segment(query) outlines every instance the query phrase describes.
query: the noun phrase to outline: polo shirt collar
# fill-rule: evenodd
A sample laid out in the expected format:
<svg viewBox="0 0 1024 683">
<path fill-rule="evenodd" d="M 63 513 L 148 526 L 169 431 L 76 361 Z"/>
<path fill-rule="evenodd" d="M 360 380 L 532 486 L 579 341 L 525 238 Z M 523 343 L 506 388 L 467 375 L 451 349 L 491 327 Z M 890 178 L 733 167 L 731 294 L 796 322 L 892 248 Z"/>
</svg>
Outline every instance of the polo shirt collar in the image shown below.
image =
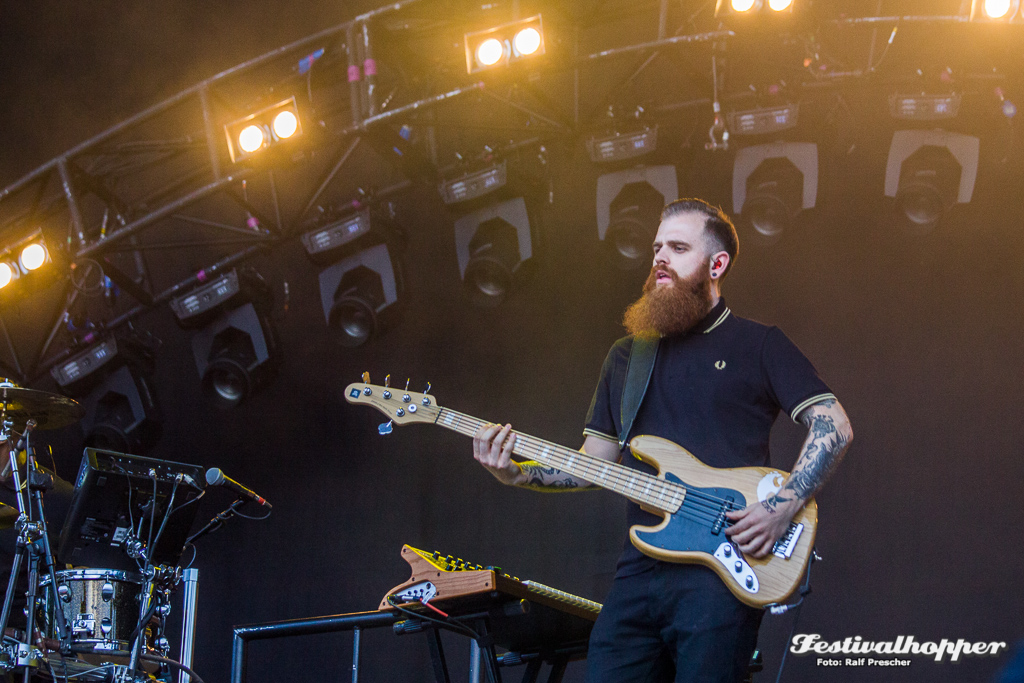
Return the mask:
<svg viewBox="0 0 1024 683">
<path fill-rule="evenodd" d="M 705 334 L 709 333 L 720 325 L 727 319 L 731 312 L 725 302 L 724 298 L 720 297 L 719 301 L 703 319 L 694 326 L 692 333 L 701 333 Z"/>
</svg>

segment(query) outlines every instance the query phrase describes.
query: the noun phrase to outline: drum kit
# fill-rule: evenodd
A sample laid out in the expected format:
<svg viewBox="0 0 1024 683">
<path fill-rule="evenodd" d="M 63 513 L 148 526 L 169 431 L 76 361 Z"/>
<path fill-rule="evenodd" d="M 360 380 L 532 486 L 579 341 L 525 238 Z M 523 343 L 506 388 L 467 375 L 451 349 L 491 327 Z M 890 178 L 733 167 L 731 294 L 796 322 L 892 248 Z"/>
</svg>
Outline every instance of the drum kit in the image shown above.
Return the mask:
<svg viewBox="0 0 1024 683">
<path fill-rule="evenodd" d="M 139 682 L 144 681 L 201 681 L 190 669 L 195 611 L 197 570 L 179 567 L 184 548 L 224 520 L 223 512 L 197 534 L 187 536 L 199 505 L 192 505 L 204 494 L 202 470 L 196 466 L 86 448 L 57 552 L 52 551 L 43 498 L 54 485 L 53 475 L 38 465 L 33 444 L 34 432 L 65 427 L 79 421 L 84 411 L 78 403 L 66 397 L 16 386 L 0 380 L 0 458 L 4 458 L 0 478 L 14 493 L 17 509 L 4 508 L 0 528 L 14 526 L 18 534 L 0 620 L 0 676 L 20 675 L 23 680 Z M 167 630 L 172 594 L 185 585 L 181 655 L 172 660 Z M 24 596 L 24 626 L 13 607 Z"/>
</svg>

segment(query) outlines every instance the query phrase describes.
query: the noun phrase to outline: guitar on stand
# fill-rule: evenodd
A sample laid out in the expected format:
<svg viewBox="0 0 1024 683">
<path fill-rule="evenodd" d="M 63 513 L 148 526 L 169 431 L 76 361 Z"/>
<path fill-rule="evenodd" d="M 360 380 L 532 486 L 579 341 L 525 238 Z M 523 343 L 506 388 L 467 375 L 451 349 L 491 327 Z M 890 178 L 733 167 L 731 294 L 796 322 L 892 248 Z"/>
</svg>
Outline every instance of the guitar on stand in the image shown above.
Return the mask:
<svg viewBox="0 0 1024 683">
<path fill-rule="evenodd" d="M 667 440 L 652 436 L 637 436 L 629 442 L 633 453 L 659 471 L 654 476 L 541 439 L 517 432 L 514 454 L 562 471 L 623 496 L 664 518 L 657 526 L 634 525 L 630 530 L 630 540 L 641 552 L 661 561 L 702 564 L 713 570 L 740 601 L 760 609 L 784 602 L 796 589 L 813 554 L 813 543 L 816 531 L 816 502 L 809 499 L 767 558 L 746 557 L 724 534 L 730 523 L 725 514 L 765 499 L 779 490 L 788 473 L 765 467 L 711 468 L 683 448 Z M 429 391 L 418 393 L 370 384 L 366 373 L 363 382 L 350 384 L 345 390 L 348 403 L 368 405 L 386 414 L 390 420 L 379 427 L 380 434 L 390 433 L 393 424 L 434 424 L 471 437 L 487 422 L 438 405 Z"/>
</svg>

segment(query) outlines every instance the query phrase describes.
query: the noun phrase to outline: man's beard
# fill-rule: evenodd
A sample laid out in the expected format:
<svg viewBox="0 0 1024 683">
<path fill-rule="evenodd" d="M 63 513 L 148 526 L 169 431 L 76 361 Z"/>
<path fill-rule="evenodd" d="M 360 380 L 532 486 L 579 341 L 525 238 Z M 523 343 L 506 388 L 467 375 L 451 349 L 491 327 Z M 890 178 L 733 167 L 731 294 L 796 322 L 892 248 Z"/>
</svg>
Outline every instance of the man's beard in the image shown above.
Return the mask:
<svg viewBox="0 0 1024 683">
<path fill-rule="evenodd" d="M 710 272 L 702 265 L 695 273 L 685 279 L 680 278 L 673 270 L 665 266 L 654 266 L 644 285 L 642 297 L 629 306 L 625 313 L 623 323 L 629 333 L 636 336 L 659 335 L 668 337 L 683 334 L 691 329 L 708 314 L 712 306 Z M 671 285 L 658 286 L 656 273 L 659 269 L 668 272 L 672 279 Z"/>
</svg>

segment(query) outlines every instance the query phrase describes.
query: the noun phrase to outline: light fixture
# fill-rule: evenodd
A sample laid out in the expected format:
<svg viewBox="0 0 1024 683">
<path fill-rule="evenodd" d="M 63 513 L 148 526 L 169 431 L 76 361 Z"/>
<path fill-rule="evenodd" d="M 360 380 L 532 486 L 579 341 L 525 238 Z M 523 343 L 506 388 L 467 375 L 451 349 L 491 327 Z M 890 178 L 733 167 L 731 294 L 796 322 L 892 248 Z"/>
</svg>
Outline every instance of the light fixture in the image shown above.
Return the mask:
<svg viewBox="0 0 1024 683">
<path fill-rule="evenodd" d="M 778 12 L 784 11 L 790 8 L 795 0 L 768 0 L 768 5 L 771 10 Z"/>
<path fill-rule="evenodd" d="M 591 137 L 586 142 L 586 147 L 591 160 L 595 162 L 610 161 L 617 161 L 634 158 L 655 151 L 657 144 L 658 127 L 656 125 L 636 131 L 599 137 Z"/>
<path fill-rule="evenodd" d="M 774 107 L 753 109 L 728 112 L 726 116 L 729 130 L 736 135 L 758 135 L 775 133 L 795 127 L 798 123 L 799 103 L 792 103 Z"/>
<path fill-rule="evenodd" d="M 33 271 L 38 269 L 44 265 L 48 259 L 48 255 L 44 245 L 40 242 L 32 242 L 24 247 L 19 258 L 19 262 L 25 271 Z"/>
<path fill-rule="evenodd" d="M 70 390 L 76 386 L 80 386 L 81 382 L 118 356 L 118 346 L 115 338 L 111 337 L 97 343 L 82 351 L 72 356 L 67 360 L 51 369 L 51 375 L 61 388 Z"/>
<path fill-rule="evenodd" d="M 326 323 L 337 343 L 346 347 L 354 347 L 363 345 L 379 334 L 390 325 L 397 308 L 401 280 L 386 245 L 381 243 L 350 256 L 321 271 L 319 277 L 321 300 Z"/>
<path fill-rule="evenodd" d="M 970 202 L 976 180 L 980 145 L 980 141 L 977 137 L 939 130 L 905 130 L 895 132 L 890 148 L 885 181 L 885 195 L 893 198 L 907 221 L 907 227 L 915 232 L 923 233 L 930 232 L 953 204 Z"/>
<path fill-rule="evenodd" d="M 466 33 L 464 39 L 467 69 L 470 74 L 501 65 L 506 65 L 524 58 L 530 58 L 546 53 L 541 14 L 532 17 L 481 31 Z"/>
<path fill-rule="evenodd" d="M 301 122 L 295 97 L 293 96 L 224 126 L 230 157 L 236 163 L 302 134 Z"/>
<path fill-rule="evenodd" d="M 784 142 L 746 147 L 738 151 L 734 161 L 733 180 L 733 211 L 739 218 L 738 223 L 748 228 L 752 237 L 763 244 L 770 244 L 778 241 L 800 211 L 815 207 L 818 178 L 818 151 L 815 143 Z"/>
<path fill-rule="evenodd" d="M 796 4 L 795 0 L 716 0 L 715 18 L 737 17 L 736 18 L 744 17 L 789 15 L 793 13 Z M 758 21 L 752 18 L 751 21 Z"/>
<path fill-rule="evenodd" d="M 970 20 L 974 22 L 999 23 L 1016 23 L 1022 20 L 1019 12 L 1021 5 L 1020 0 L 973 0 L 971 9 Z"/>
<path fill-rule="evenodd" d="M 955 118 L 958 114 L 961 102 L 961 95 L 957 93 L 939 95 L 930 95 L 926 94 L 912 95 L 895 94 L 889 97 L 890 114 L 896 119 L 929 121 Z"/>
<path fill-rule="evenodd" d="M 482 307 L 494 307 L 503 302 L 514 287 L 516 277 L 521 268 L 532 256 L 532 243 L 529 218 L 525 200 L 520 196 L 462 216 L 454 224 L 457 257 L 465 291 L 471 302 Z"/>
<path fill-rule="evenodd" d="M 26 282 L 30 281 L 43 284 L 59 274 L 43 267 L 52 262 L 42 231 L 37 229 L 30 234 L 0 249 L 0 290 L 5 298 L 12 296 L 14 290 L 21 290 L 20 281 L 24 278 Z M 41 271 L 50 271 L 48 276 L 42 276 Z"/>
<path fill-rule="evenodd" d="M 659 225 L 661 212 L 665 205 L 678 199 L 678 181 L 675 167 L 669 165 L 636 168 L 602 175 L 597 180 L 596 204 L 598 237 L 606 245 L 608 254 L 614 264 L 622 270 L 631 270 L 648 267 L 652 261 L 651 247 Z"/>
<path fill-rule="evenodd" d="M 732 9 L 737 12 L 746 12 L 754 8 L 756 0 L 730 0 Z"/>
<path fill-rule="evenodd" d="M 371 224 L 370 212 L 367 208 L 354 214 L 330 221 L 322 226 L 303 234 L 300 238 L 311 260 L 317 263 L 325 263 L 334 261 L 340 249 L 365 235 L 370 234 Z"/>
<path fill-rule="evenodd" d="M 241 284 L 237 270 L 233 269 L 205 282 L 186 294 L 173 298 L 169 303 L 181 326 L 187 328 L 200 327 L 210 320 L 219 308 L 241 292 Z"/>
<path fill-rule="evenodd" d="M 13 282 L 20 274 L 17 265 L 8 261 L 0 261 L 0 289 L 3 289 Z"/>
<path fill-rule="evenodd" d="M 446 204 L 453 204 L 477 198 L 485 195 L 504 186 L 507 181 L 507 171 L 506 162 L 503 160 L 443 181 L 439 184 L 439 192 L 442 199 Z"/>
</svg>

